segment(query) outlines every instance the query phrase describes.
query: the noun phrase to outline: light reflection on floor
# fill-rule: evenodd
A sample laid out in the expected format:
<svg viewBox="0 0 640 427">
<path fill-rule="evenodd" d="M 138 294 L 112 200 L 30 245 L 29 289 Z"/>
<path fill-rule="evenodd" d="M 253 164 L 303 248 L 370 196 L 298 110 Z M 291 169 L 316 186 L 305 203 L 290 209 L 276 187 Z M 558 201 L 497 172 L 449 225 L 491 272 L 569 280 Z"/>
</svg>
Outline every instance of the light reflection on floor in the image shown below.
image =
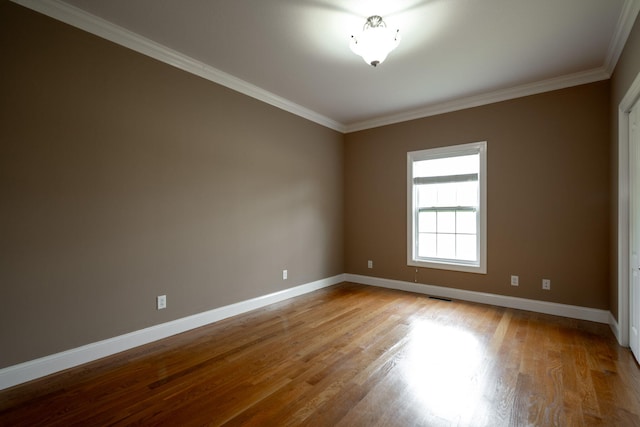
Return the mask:
<svg viewBox="0 0 640 427">
<path fill-rule="evenodd" d="M 484 413 L 482 394 L 483 390 L 481 367 L 484 356 L 483 345 L 470 333 L 457 327 L 446 326 L 427 320 L 421 320 L 412 324 L 406 356 L 402 362 L 402 371 L 417 404 L 426 413 L 451 421 L 469 422 L 473 416 Z"/>
</svg>

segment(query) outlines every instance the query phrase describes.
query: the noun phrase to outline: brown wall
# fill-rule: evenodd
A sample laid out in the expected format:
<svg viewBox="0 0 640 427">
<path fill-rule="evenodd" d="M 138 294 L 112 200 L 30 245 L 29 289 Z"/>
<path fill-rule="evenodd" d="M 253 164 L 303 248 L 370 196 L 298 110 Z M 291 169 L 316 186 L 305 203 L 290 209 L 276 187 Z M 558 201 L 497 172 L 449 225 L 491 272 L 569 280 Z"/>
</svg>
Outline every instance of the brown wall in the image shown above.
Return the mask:
<svg viewBox="0 0 640 427">
<path fill-rule="evenodd" d="M 480 291 L 606 309 L 618 302 L 614 282 L 615 215 L 616 135 L 611 136 L 611 105 L 616 106 L 640 68 L 640 30 L 637 23 L 611 83 L 602 82 L 354 133 L 345 136 L 8 2 L 0 0 L 0 193 L 0 368 L 344 272 Z M 488 140 L 488 275 L 418 269 L 406 267 L 406 153 L 413 150 Z M 155 311 L 155 295 L 168 295 L 168 309 Z M 552 279 L 552 291 L 543 293 L 539 285 L 542 277 Z M 509 286 L 510 274 L 520 275 L 520 287 Z M 289 281 L 280 280 L 283 268 L 289 269 Z M 366 260 L 374 259 L 374 270 L 366 269 Z"/>
<path fill-rule="evenodd" d="M 640 70 L 640 20 L 636 19 L 636 22 L 618 62 L 611 80 L 611 115 L 612 119 L 611 136 L 612 185 L 611 212 L 611 253 L 610 308 L 614 316 L 618 320 L 618 263 L 617 252 L 618 242 L 617 238 L 618 198 L 617 188 L 618 184 L 618 107 Z"/>
<path fill-rule="evenodd" d="M 406 155 L 408 151 L 487 140 L 488 144 L 488 275 L 428 269 L 418 269 L 417 280 L 421 283 L 604 309 L 608 309 L 610 172 L 609 149 L 609 82 L 605 81 L 349 134 L 345 144 L 345 272 L 413 282 L 415 278 L 415 268 L 406 265 Z M 541 291 L 542 278 L 552 279 L 552 291 Z M 520 275 L 520 287 L 510 287 L 510 274 Z M 374 269 L 367 269 L 367 259 L 374 260 Z"/>
<path fill-rule="evenodd" d="M 0 211 L 0 368 L 250 298 L 343 273 L 343 135 L 10 3 L 0 1 Z M 168 309 L 156 311 L 155 296 L 167 294 Z M 289 269 L 289 280 L 282 282 L 281 270 Z"/>
</svg>

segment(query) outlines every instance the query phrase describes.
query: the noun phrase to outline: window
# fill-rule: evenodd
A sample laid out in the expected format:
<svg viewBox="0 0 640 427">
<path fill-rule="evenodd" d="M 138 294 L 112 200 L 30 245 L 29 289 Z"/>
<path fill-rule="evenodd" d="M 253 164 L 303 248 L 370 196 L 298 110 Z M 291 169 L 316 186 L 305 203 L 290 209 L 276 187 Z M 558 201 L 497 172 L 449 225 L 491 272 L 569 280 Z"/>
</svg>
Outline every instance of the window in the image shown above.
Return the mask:
<svg viewBox="0 0 640 427">
<path fill-rule="evenodd" d="M 408 265 L 480 273 L 486 273 L 486 141 L 468 144 L 410 152 L 407 157 Z"/>
</svg>

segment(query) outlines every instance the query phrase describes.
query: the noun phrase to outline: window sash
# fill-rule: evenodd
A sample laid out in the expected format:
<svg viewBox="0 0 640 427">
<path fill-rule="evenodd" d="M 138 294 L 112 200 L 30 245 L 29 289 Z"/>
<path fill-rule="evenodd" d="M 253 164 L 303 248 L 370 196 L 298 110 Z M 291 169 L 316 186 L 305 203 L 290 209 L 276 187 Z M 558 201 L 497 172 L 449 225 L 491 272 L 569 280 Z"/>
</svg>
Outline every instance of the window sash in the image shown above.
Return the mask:
<svg viewBox="0 0 640 427">
<path fill-rule="evenodd" d="M 480 248 L 479 244 L 480 222 L 478 216 L 478 209 L 474 206 L 459 206 L 457 207 L 429 207 L 417 208 L 415 211 L 414 242 L 415 246 L 414 251 L 414 258 L 419 261 L 424 261 L 429 262 L 433 261 L 437 262 L 460 263 L 467 265 L 477 265 L 480 261 Z M 458 216 L 454 216 L 454 229 L 451 231 L 439 231 L 438 218 L 436 215 L 436 227 L 435 231 L 424 231 L 420 229 L 420 214 L 427 212 L 450 212 L 454 213 L 461 212 L 471 212 L 475 214 L 475 227 L 474 232 L 460 232 L 458 226 Z M 420 235 L 430 235 L 435 237 L 436 241 L 440 239 L 437 237 L 446 235 L 453 236 L 454 243 L 454 257 L 437 256 L 420 256 Z M 457 236 L 475 236 L 475 247 L 473 251 L 476 254 L 474 259 L 465 258 L 461 255 L 457 255 L 464 251 L 458 251 L 458 240 Z M 438 250 L 436 244 L 436 251 Z"/>
</svg>

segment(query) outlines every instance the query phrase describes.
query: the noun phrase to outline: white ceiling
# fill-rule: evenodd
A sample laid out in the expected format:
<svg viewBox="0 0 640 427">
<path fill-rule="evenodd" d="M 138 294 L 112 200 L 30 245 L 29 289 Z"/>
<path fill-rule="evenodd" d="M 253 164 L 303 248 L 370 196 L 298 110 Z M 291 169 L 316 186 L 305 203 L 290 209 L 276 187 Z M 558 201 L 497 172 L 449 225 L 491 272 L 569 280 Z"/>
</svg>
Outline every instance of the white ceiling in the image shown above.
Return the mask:
<svg viewBox="0 0 640 427">
<path fill-rule="evenodd" d="M 609 78 L 640 8 L 639 0 L 252 0 L 14 0 L 19 3 L 277 106 L 343 132 L 356 130 Z M 350 36 L 360 31 L 368 15 L 381 15 L 389 27 L 401 30 L 402 42 L 377 69 L 370 66 L 349 50 Z"/>
</svg>

